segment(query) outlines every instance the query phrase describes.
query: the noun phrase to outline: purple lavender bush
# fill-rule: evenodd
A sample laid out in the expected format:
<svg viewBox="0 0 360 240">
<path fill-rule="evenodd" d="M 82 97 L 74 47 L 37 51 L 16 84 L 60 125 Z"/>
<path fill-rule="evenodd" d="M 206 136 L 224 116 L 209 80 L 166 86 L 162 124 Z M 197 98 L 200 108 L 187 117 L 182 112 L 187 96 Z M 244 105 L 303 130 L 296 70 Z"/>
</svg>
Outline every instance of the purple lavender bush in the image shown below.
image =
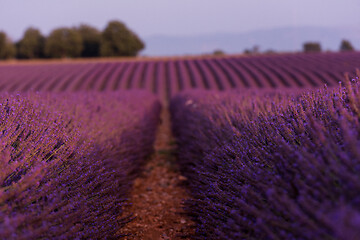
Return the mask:
<svg viewBox="0 0 360 240">
<path fill-rule="evenodd" d="M 160 104 L 154 96 L 141 91 L 127 92 L 121 91 L 105 93 L 68 93 L 9 95 L 0 95 L 0 168 L 0 239 L 116 239 L 121 236 L 120 229 L 130 220 L 129 216 L 124 216 L 122 208 L 127 202 L 127 196 L 133 180 L 140 171 L 146 157 L 152 153 L 156 128 L 159 120 Z"/>
<path fill-rule="evenodd" d="M 261 92 L 224 93 L 200 91 L 189 91 L 173 98 L 170 107 L 173 123 L 173 130 L 178 142 L 178 158 L 182 173 L 187 177 L 192 198 L 186 202 L 185 208 L 197 224 L 195 239 L 358 239 L 360 232 L 360 85 L 358 77 L 351 80 L 347 79 L 339 88 L 315 90 L 304 93 Z"/>
</svg>

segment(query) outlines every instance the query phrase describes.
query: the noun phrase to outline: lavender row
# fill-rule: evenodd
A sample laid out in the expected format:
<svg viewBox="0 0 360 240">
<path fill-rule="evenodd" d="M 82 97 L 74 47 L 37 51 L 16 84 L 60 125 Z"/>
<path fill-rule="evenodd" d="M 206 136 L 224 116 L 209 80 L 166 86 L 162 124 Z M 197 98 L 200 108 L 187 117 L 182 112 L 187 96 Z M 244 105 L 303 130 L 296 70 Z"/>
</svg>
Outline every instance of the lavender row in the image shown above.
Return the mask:
<svg viewBox="0 0 360 240">
<path fill-rule="evenodd" d="M 62 63 L 4 64 L 0 66 L 0 90 L 11 92 L 32 90 L 37 91 L 52 91 L 56 92 L 90 90 L 102 91 L 124 89 L 145 89 L 154 93 L 166 100 L 183 90 L 195 88 L 204 89 L 221 90 L 255 88 L 285 88 L 298 87 L 303 88 L 320 87 L 326 84 L 330 86 L 336 86 L 338 81 L 342 80 L 344 72 L 351 72 L 360 66 L 360 56 L 359 52 L 349 53 L 307 54 L 285 54 L 265 56 L 256 56 L 248 57 L 242 56 L 208 57 L 148 60 L 111 61 Z"/>
<path fill-rule="evenodd" d="M 360 82 L 355 78 L 332 90 L 325 88 L 320 90 L 303 93 L 258 91 L 244 93 L 232 92 L 224 93 L 200 91 L 189 91 L 173 98 L 170 106 L 173 122 L 173 130 L 178 142 L 178 157 L 182 172 L 188 179 L 192 198 L 186 202 L 186 209 L 197 225 L 195 239 L 356 239 L 360 234 L 360 145 Z"/>
<path fill-rule="evenodd" d="M 113 239 L 122 236 L 121 228 L 131 219 L 123 214 L 123 208 L 127 203 L 127 196 L 133 180 L 141 170 L 144 160 L 152 153 L 155 133 L 159 118 L 160 104 L 153 95 L 140 91 L 128 92 L 121 91 L 102 93 L 76 93 L 5 95 L 0 96 L 0 207 L 0 239 Z"/>
</svg>

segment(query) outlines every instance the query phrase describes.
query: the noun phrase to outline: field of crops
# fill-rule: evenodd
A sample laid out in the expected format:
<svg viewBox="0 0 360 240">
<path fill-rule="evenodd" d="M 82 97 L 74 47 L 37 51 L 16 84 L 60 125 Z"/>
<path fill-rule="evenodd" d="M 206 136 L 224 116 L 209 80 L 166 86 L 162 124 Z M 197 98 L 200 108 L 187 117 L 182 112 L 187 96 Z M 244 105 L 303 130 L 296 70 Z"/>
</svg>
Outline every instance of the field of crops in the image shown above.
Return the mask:
<svg viewBox="0 0 360 240">
<path fill-rule="evenodd" d="M 187 215 L 194 223 L 195 232 L 189 239 L 355 239 L 360 235 L 360 78 L 360 52 L 341 53 L 206 57 L 85 61 L 0 63 L 0 239 L 117 239 L 123 237 L 123 228 L 133 219 L 123 211 L 131 202 L 130 195 L 134 180 L 142 173 L 146 162 L 153 153 L 156 133 L 160 120 L 161 102 L 165 111 L 170 110 L 173 134 L 176 139 L 176 162 L 190 197 L 183 205 Z M 149 203 L 160 205 L 161 200 Z M 162 149 L 162 155 L 170 154 Z"/>
<path fill-rule="evenodd" d="M 196 88 L 218 90 L 227 90 L 237 88 L 283 88 L 294 87 L 298 88 L 321 87 L 325 84 L 329 86 L 336 86 L 343 77 L 343 72 L 351 72 L 360 65 L 360 52 L 350 53 L 304 54 L 291 54 L 250 57 L 221 57 L 213 58 L 207 57 L 199 58 L 155 60 L 111 61 L 107 62 L 59 63 L 0 65 L 0 90 L 10 92 L 33 90 L 38 91 L 68 91 L 93 90 L 97 91 L 140 88 L 145 89 L 159 95 L 161 99 L 169 99 L 181 90 Z"/>
<path fill-rule="evenodd" d="M 62 93 L 49 95 L 45 94 L 18 95 L 12 96 L 2 95 L 0 101 L 0 114 L 1 118 L 0 131 L 1 154 L 0 159 L 0 239 L 112 239 L 120 235 L 119 230 L 129 220 L 122 213 L 132 182 L 141 170 L 143 163 L 153 150 L 153 144 L 159 115 L 160 105 L 154 96 L 143 92 L 86 93 L 76 94 Z"/>
<path fill-rule="evenodd" d="M 360 235 L 360 137 L 360 84 L 355 78 L 353 83 L 333 90 L 324 89 L 304 94 L 297 94 L 274 92 L 254 92 L 226 93 L 195 91 L 185 93 L 174 98 L 170 106 L 173 118 L 173 128 L 178 144 L 178 160 L 183 174 L 188 178 L 192 199 L 186 203 L 187 210 L 197 224 L 195 239 L 357 239 Z"/>
</svg>

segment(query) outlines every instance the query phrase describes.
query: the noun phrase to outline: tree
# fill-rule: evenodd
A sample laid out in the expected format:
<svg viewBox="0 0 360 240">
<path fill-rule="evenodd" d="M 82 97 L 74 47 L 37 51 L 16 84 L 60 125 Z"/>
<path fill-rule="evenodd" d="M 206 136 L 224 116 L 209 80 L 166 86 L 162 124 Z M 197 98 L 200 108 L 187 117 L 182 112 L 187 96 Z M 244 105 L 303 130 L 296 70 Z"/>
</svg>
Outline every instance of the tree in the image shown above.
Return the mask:
<svg viewBox="0 0 360 240">
<path fill-rule="evenodd" d="M 244 54 L 248 55 L 255 54 L 259 54 L 260 52 L 260 47 L 257 45 L 255 45 L 251 48 L 253 49 L 246 49 L 244 50 Z"/>
<path fill-rule="evenodd" d="M 277 54 L 276 53 L 276 51 L 272 49 L 269 49 L 265 51 L 264 54 L 271 55 Z"/>
<path fill-rule="evenodd" d="M 316 42 L 308 42 L 304 43 L 303 47 L 303 51 L 306 53 L 310 53 L 321 52 L 321 47 L 320 43 Z"/>
<path fill-rule="evenodd" d="M 101 32 L 95 28 L 88 25 L 82 24 L 84 25 L 80 25 L 77 29 L 78 33 L 81 35 L 82 39 L 82 44 L 83 48 L 81 54 L 82 57 L 96 57 L 100 55 L 100 50 Z"/>
<path fill-rule="evenodd" d="M 137 35 L 127 28 L 126 25 L 118 21 L 110 21 L 107 26 L 103 32 L 101 38 L 101 46 L 100 51 L 102 56 L 136 56 L 140 50 L 144 49 L 144 43 L 139 39 Z"/>
<path fill-rule="evenodd" d="M 16 53 L 16 49 L 14 45 L 4 32 L 0 32 L 0 59 L 9 59 L 15 57 Z"/>
<path fill-rule="evenodd" d="M 342 40 L 340 47 L 340 51 L 354 51 L 354 48 L 351 43 L 347 40 Z"/>
<path fill-rule="evenodd" d="M 44 57 L 44 53 L 45 39 L 38 29 L 32 28 L 28 28 L 24 34 L 23 38 L 18 42 L 17 47 L 17 54 L 19 58 L 26 58 L 30 59 L 35 58 L 40 58 Z"/>
<path fill-rule="evenodd" d="M 220 49 L 217 49 L 213 51 L 213 55 L 217 56 L 221 56 L 226 54 L 225 53 L 224 51 Z"/>
<path fill-rule="evenodd" d="M 82 39 L 80 34 L 76 29 L 70 28 L 59 28 L 54 30 L 53 30 L 49 36 L 46 40 L 45 47 L 45 53 L 48 57 L 55 58 L 61 58 L 70 57 L 72 58 L 81 56 L 82 48 Z"/>
</svg>

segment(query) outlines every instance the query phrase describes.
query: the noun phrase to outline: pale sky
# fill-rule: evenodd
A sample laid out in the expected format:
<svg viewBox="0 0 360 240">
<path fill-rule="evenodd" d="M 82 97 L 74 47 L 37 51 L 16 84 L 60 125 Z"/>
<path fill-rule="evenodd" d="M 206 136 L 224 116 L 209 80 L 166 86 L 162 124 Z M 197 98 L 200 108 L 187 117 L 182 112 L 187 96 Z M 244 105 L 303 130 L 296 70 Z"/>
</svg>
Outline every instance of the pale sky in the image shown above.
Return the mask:
<svg viewBox="0 0 360 240">
<path fill-rule="evenodd" d="M 67 27 L 76 26 L 83 22 L 103 30 L 109 20 L 120 20 L 141 37 L 156 35 L 198 35 L 208 33 L 240 33 L 244 31 L 294 26 L 322 26 L 326 27 L 343 26 L 353 26 L 360 25 L 360 0 L 95 0 L 0 0 L 0 31 L 4 31 L 14 40 L 20 39 L 27 28 L 31 26 L 40 29 L 44 35 L 48 35 L 52 29 L 65 26 Z"/>
</svg>

